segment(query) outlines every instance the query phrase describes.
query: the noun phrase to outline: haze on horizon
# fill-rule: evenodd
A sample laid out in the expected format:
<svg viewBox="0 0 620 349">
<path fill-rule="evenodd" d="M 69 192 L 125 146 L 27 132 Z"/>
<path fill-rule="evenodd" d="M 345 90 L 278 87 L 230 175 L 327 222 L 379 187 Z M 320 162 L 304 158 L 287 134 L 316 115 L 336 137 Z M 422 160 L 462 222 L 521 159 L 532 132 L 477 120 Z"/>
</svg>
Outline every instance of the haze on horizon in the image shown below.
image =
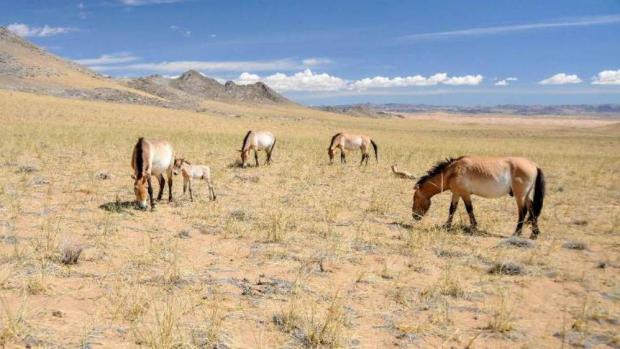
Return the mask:
<svg viewBox="0 0 620 349">
<path fill-rule="evenodd" d="M 189 0 L 94 0 L 90 1 L 6 2 L 0 3 L 0 24 L 55 54 L 75 61 L 103 74 L 117 77 L 156 74 L 175 76 L 191 68 L 221 80 L 232 80 L 241 84 L 263 81 L 290 99 L 307 104 L 385 103 L 389 102 L 446 105 L 540 104 L 586 104 L 619 103 L 620 96 L 620 2 L 611 0 L 594 2 L 572 1 L 481 1 L 476 3 L 415 1 L 361 2 L 353 1 L 332 2 L 323 0 L 312 2 L 256 1 L 228 2 Z"/>
</svg>

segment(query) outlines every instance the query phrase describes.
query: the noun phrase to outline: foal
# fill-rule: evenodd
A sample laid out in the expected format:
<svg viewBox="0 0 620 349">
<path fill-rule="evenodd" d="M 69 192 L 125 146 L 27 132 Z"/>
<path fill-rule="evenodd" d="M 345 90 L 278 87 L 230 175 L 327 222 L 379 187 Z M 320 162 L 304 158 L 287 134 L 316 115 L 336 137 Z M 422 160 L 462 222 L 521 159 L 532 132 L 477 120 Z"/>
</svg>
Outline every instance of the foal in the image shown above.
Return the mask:
<svg viewBox="0 0 620 349">
<path fill-rule="evenodd" d="M 216 196 L 211 180 L 211 172 L 209 166 L 201 165 L 192 165 L 184 159 L 175 159 L 173 169 L 173 174 L 177 175 L 181 173 L 183 177 L 183 194 L 187 193 L 186 192 L 187 188 L 189 188 L 190 198 L 193 203 L 192 184 L 192 179 L 201 179 L 205 180 L 208 186 L 209 192 L 210 200 L 215 200 Z"/>
<path fill-rule="evenodd" d="M 335 149 L 340 149 L 341 159 L 341 163 L 346 163 L 346 159 L 345 150 L 353 150 L 360 149 L 362 156 L 360 164 L 361 166 L 365 162 L 366 166 L 368 163 L 368 159 L 370 158 L 369 151 L 371 145 L 373 147 L 376 159 L 378 163 L 378 148 L 375 142 L 365 135 L 356 135 L 344 133 L 337 133 L 332 138 L 328 150 L 328 154 L 330 159 L 330 163 L 332 165 L 335 153 Z"/>
<path fill-rule="evenodd" d="M 247 158 L 251 150 L 254 150 L 255 162 L 257 167 L 259 166 L 258 155 L 258 151 L 265 150 L 266 154 L 267 154 L 266 163 L 270 165 L 272 153 L 275 146 L 276 140 L 274 136 L 271 132 L 263 131 L 251 131 L 250 129 L 247 133 L 243 141 L 242 147 L 240 151 L 241 153 L 242 167 L 246 167 Z"/>
<path fill-rule="evenodd" d="M 173 201 L 172 194 L 172 164 L 174 156 L 174 152 L 171 144 L 167 141 L 151 140 L 147 140 L 141 137 L 136 144 L 133 149 L 131 165 L 134 172 L 131 177 L 134 179 L 134 191 L 136 199 L 140 208 L 147 209 L 147 192 L 150 199 L 151 208 L 154 209 L 153 190 L 150 176 L 154 175 L 159 181 L 160 188 L 157 198 L 158 202 L 162 198 L 164 187 L 166 182 L 163 175 L 165 172 L 168 182 L 169 198 L 169 202 Z"/>
<path fill-rule="evenodd" d="M 543 171 L 528 159 L 519 157 L 500 157 L 496 158 L 463 156 L 455 159 L 451 158 L 438 163 L 419 179 L 414 188 L 412 213 L 415 220 L 421 219 L 428 210 L 433 196 L 447 190 L 452 191 L 452 198 L 447 221 L 445 225 L 449 229 L 460 198 L 464 201 L 470 220 L 471 226 L 474 230 L 477 226 L 470 195 L 476 195 L 488 198 L 495 198 L 507 195 L 514 196 L 518 210 L 518 220 L 514 235 L 520 235 L 525 222 L 531 222 L 532 228 L 531 239 L 536 239 L 540 232 L 537 221 L 542 210 L 545 193 L 545 180 Z M 533 202 L 529 197 L 533 191 Z M 527 221 L 525 219 L 527 213 Z"/>
</svg>

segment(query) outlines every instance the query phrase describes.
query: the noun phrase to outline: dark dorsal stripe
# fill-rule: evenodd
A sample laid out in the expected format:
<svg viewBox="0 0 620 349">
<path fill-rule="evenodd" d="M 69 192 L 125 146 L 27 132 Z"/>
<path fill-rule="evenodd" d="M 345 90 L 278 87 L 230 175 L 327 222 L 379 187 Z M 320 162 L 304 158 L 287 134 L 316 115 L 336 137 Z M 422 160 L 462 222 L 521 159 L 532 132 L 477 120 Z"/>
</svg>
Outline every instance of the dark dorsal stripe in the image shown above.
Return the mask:
<svg viewBox="0 0 620 349">
<path fill-rule="evenodd" d="M 244 138 L 241 150 L 245 150 L 246 145 L 250 135 L 252 132 L 252 130 L 251 130 L 249 131 L 248 131 Z"/>
<path fill-rule="evenodd" d="M 338 133 L 334 135 L 331 140 L 330 144 L 330 148 L 332 147 L 335 140 L 338 136 L 342 135 L 342 133 Z"/>
<path fill-rule="evenodd" d="M 435 176 L 445 171 L 449 165 L 463 158 L 465 156 L 461 156 L 457 158 L 448 158 L 435 164 L 432 168 L 428 170 L 426 174 L 419 178 L 416 184 L 418 186 L 422 185 L 430 179 Z"/>
<path fill-rule="evenodd" d="M 142 178 L 144 170 L 144 158 L 143 149 L 144 137 L 140 137 L 138 141 L 135 146 L 136 162 L 136 178 L 138 179 Z"/>
</svg>

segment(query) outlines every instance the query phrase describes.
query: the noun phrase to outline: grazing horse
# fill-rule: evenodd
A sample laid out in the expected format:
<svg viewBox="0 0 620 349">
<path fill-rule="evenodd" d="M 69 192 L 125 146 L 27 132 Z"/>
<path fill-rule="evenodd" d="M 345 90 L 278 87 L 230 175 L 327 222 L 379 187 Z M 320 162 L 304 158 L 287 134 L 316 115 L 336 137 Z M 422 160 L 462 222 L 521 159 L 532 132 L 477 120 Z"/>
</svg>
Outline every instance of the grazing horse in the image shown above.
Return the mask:
<svg viewBox="0 0 620 349">
<path fill-rule="evenodd" d="M 514 235 L 520 235 L 524 222 L 530 222 L 532 226 L 531 239 L 536 239 L 540 232 L 537 224 L 543 205 L 545 193 L 545 180 L 543 172 L 536 164 L 526 158 L 516 157 L 500 157 L 496 158 L 463 156 L 455 159 L 451 158 L 438 163 L 416 182 L 414 189 L 412 213 L 415 220 L 421 219 L 428 210 L 433 196 L 447 190 L 453 192 L 446 225 L 449 229 L 460 198 L 464 201 L 469 217 L 472 229 L 476 228 L 477 224 L 474 214 L 470 195 L 476 195 L 488 198 L 495 198 L 507 195 L 514 196 L 518 210 L 518 220 Z M 533 191 L 533 202 L 529 197 Z M 526 213 L 529 217 L 525 221 Z"/>
<path fill-rule="evenodd" d="M 415 179 L 416 177 L 412 174 L 406 171 L 400 170 L 398 169 L 396 164 L 393 164 L 391 167 L 393 173 L 396 177 L 406 179 Z"/>
<path fill-rule="evenodd" d="M 150 199 L 151 208 L 154 208 L 153 191 L 151 180 L 153 174 L 159 181 L 159 191 L 157 201 L 161 200 L 165 184 L 165 180 L 163 174 L 165 173 L 168 181 L 169 197 L 169 202 L 173 201 L 172 194 L 172 168 L 174 156 L 174 152 L 171 144 L 167 141 L 151 140 L 147 140 L 141 137 L 133 148 L 132 161 L 131 165 L 134 172 L 131 177 L 134 179 L 134 192 L 139 206 L 142 210 L 147 208 L 147 192 Z"/>
<path fill-rule="evenodd" d="M 375 142 L 366 135 L 356 135 L 344 133 L 337 133 L 332 137 L 330 145 L 328 149 L 328 153 L 330 160 L 330 164 L 332 164 L 334 159 L 335 149 L 339 148 L 341 156 L 341 163 L 346 163 L 346 159 L 345 150 L 353 150 L 360 149 L 362 154 L 360 165 L 361 165 L 365 162 L 366 166 L 370 157 L 369 153 L 370 145 L 373 147 L 376 159 L 378 163 L 378 148 Z"/>
<path fill-rule="evenodd" d="M 271 158 L 273 150 L 275 146 L 276 140 L 274 136 L 271 132 L 263 131 L 253 131 L 249 130 L 244 138 L 241 150 L 239 150 L 241 153 L 242 167 L 246 167 L 247 158 L 251 150 L 255 150 L 254 151 L 255 160 L 257 168 L 259 166 L 258 155 L 258 151 L 265 150 L 267 155 L 266 160 L 267 165 L 271 163 Z"/>
<path fill-rule="evenodd" d="M 208 186 L 210 197 L 211 200 L 215 200 L 217 196 L 216 195 L 211 180 L 211 174 L 210 167 L 205 165 L 193 165 L 184 159 L 175 159 L 173 169 L 173 174 L 177 175 L 181 173 L 183 177 L 183 193 L 184 195 L 189 187 L 190 198 L 193 203 L 192 183 L 192 179 L 200 179 L 205 180 Z"/>
</svg>

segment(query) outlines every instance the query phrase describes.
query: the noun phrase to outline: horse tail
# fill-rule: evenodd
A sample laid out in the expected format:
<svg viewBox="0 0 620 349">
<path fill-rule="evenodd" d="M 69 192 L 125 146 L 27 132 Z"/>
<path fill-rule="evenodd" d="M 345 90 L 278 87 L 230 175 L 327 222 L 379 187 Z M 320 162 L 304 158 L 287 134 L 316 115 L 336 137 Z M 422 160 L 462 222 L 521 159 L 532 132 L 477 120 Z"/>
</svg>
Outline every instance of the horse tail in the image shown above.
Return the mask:
<svg viewBox="0 0 620 349">
<path fill-rule="evenodd" d="M 343 134 L 341 133 L 336 133 L 331 139 L 330 146 L 329 144 L 328 150 L 332 148 L 335 141 L 337 137 L 338 137 Z"/>
<path fill-rule="evenodd" d="M 252 132 L 252 130 L 249 130 L 245 136 L 243 142 L 242 146 L 241 151 L 245 150 L 246 145 L 250 135 Z"/>
<path fill-rule="evenodd" d="M 144 158 L 143 149 L 144 137 L 140 137 L 134 148 L 135 160 L 135 166 L 136 178 L 139 179 L 142 177 L 144 170 Z"/>
<path fill-rule="evenodd" d="M 535 183 L 532 213 L 535 218 L 538 218 L 542 210 L 545 193 L 545 187 L 546 183 L 543 171 L 539 168 L 537 168 L 537 175 Z"/>
<path fill-rule="evenodd" d="M 376 159 L 377 163 L 378 161 L 378 147 L 376 143 L 371 139 L 370 141 L 373 147 Z"/>
<path fill-rule="evenodd" d="M 270 148 L 270 152 L 273 151 L 274 148 L 276 144 L 276 138 L 274 135 L 273 140 L 273 142 Z"/>
</svg>

